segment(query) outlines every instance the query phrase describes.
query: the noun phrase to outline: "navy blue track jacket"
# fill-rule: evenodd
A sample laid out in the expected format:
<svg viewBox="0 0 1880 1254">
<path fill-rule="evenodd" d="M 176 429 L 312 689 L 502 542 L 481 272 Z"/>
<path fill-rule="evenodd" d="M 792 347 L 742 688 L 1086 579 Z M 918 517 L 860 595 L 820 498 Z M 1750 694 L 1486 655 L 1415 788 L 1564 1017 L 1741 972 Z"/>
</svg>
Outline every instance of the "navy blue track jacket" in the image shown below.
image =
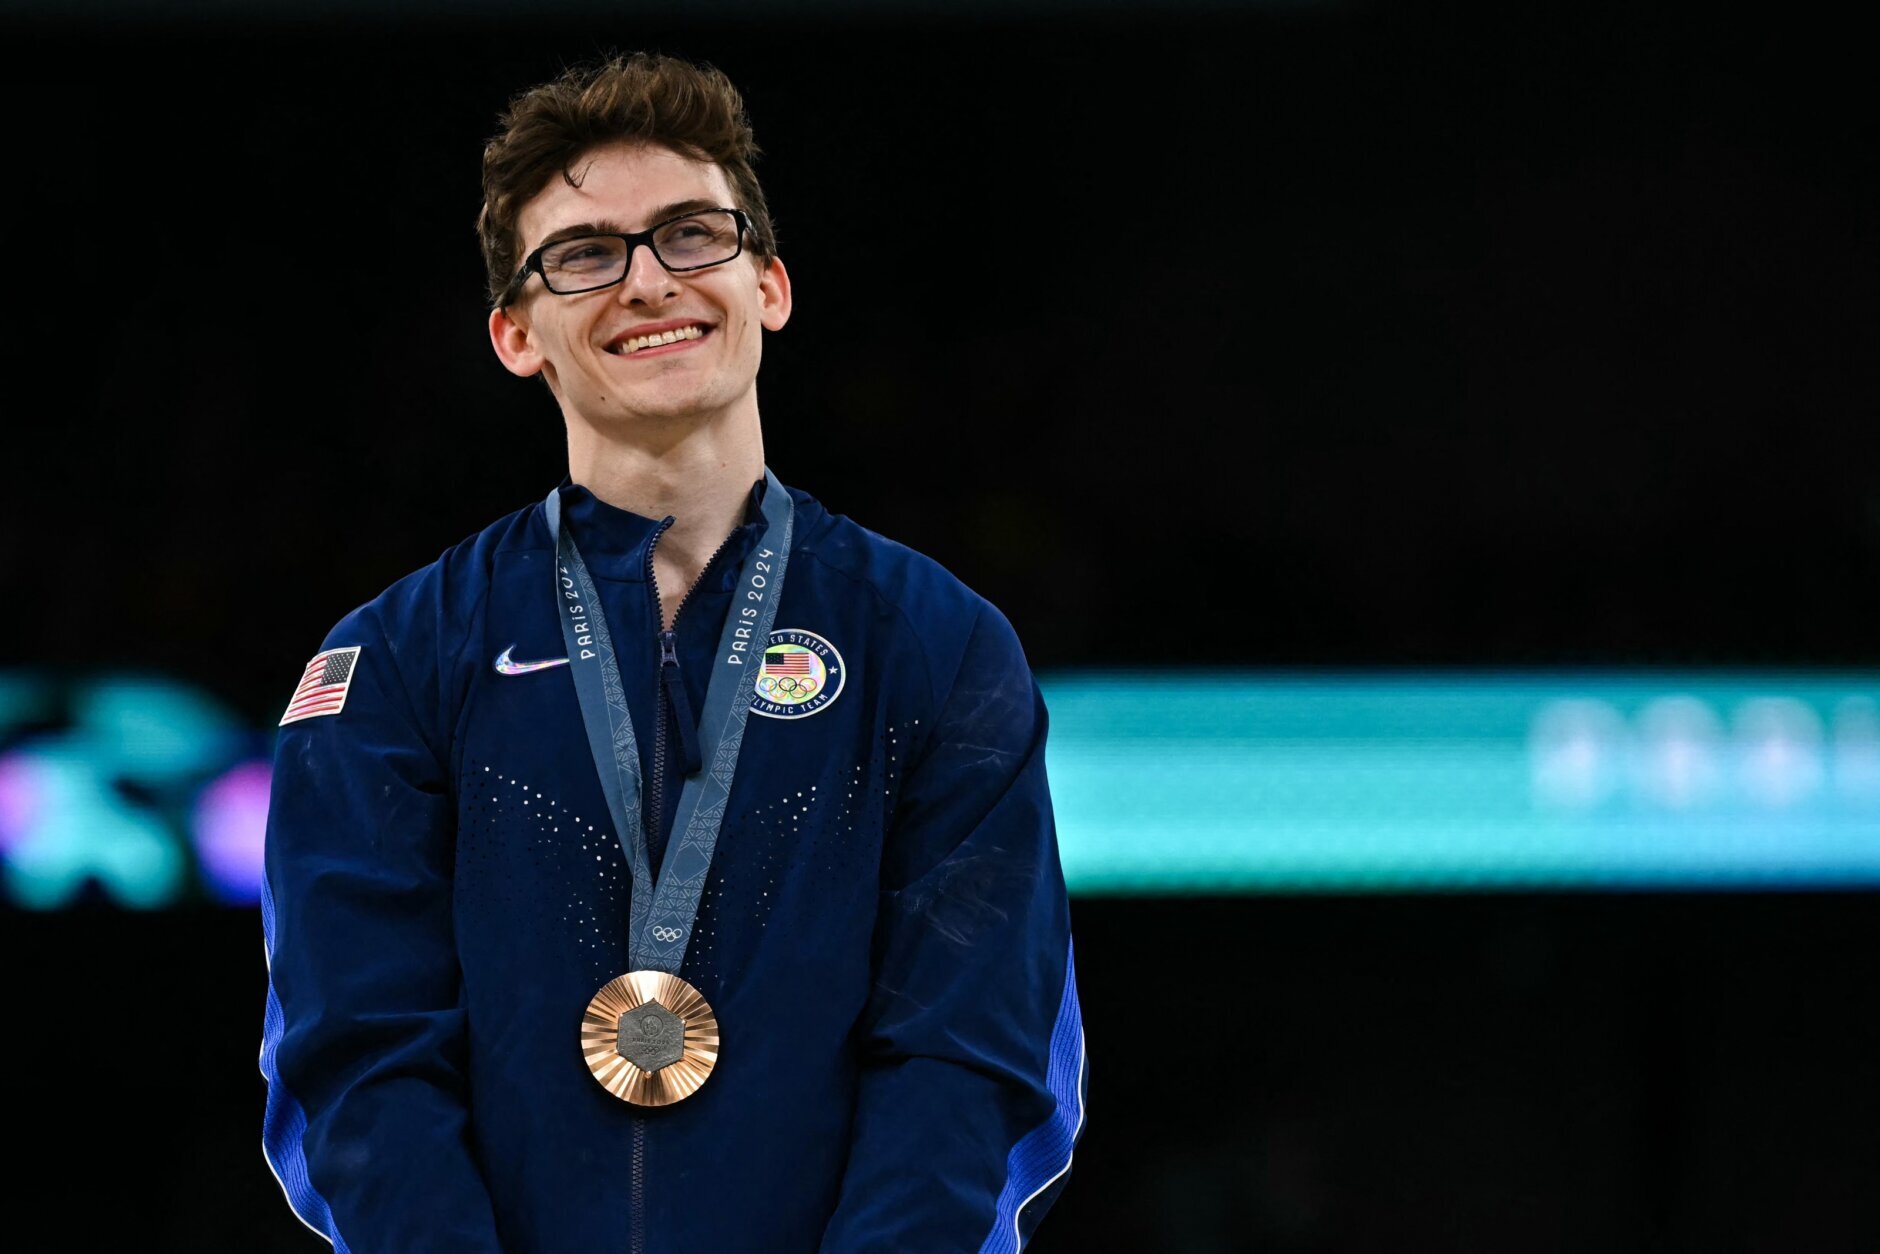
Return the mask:
<svg viewBox="0 0 1880 1254">
<path fill-rule="evenodd" d="M 640 1109 L 611 1096 L 589 1073 L 578 1046 L 582 1013 L 599 987 L 626 970 L 630 868 L 608 815 L 569 670 L 563 658 L 549 534 L 539 503 L 505 517 L 341 619 L 321 645 L 337 662 L 314 675 L 279 732 L 267 832 L 263 914 L 270 975 L 260 1066 L 268 1081 L 263 1150 L 297 1215 L 341 1250 L 362 1254 L 575 1254 L 772 1254 L 1019 1251 L 1063 1183 L 1084 1115 L 1084 1052 L 1067 912 L 1045 772 L 1046 711 L 1009 621 L 937 564 L 793 492 L 797 523 L 774 635 L 816 650 L 824 698 L 751 719 L 683 976 L 709 999 L 721 1027 L 719 1064 L 697 1094 L 668 1108 Z M 663 662 L 651 554 L 664 524 L 609 505 L 563 480 L 563 512 L 600 589 L 643 759 L 645 827 L 657 869 L 697 738 L 674 710 L 698 711 L 739 566 L 761 531 L 759 480 L 745 517 L 678 609 L 675 660 Z"/>
</svg>

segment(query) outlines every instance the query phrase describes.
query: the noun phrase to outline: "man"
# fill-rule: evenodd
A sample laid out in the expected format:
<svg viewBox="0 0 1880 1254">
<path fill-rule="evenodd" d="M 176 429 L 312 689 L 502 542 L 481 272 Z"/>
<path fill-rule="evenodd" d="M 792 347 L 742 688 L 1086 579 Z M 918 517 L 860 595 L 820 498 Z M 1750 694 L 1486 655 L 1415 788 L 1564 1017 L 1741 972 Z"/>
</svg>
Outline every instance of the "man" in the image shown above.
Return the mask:
<svg viewBox="0 0 1880 1254">
<path fill-rule="evenodd" d="M 1000 613 L 931 561 L 826 510 L 767 471 L 755 387 L 763 336 L 788 322 L 792 290 L 751 165 L 756 152 L 737 92 L 716 70 L 642 54 L 569 74 L 517 97 L 485 154 L 481 235 L 491 282 L 490 340 L 509 371 L 544 378 L 566 422 L 570 475 L 546 498 L 498 521 L 340 620 L 309 665 L 281 723 L 267 839 L 264 914 L 271 981 L 261 1061 L 269 1086 L 263 1145 L 297 1215 L 341 1250 L 479 1252 L 1018 1251 L 1061 1186 L 1083 1118 L 1084 1060 L 1065 899 L 1044 772 L 1045 711 L 1012 629 Z"/>
</svg>

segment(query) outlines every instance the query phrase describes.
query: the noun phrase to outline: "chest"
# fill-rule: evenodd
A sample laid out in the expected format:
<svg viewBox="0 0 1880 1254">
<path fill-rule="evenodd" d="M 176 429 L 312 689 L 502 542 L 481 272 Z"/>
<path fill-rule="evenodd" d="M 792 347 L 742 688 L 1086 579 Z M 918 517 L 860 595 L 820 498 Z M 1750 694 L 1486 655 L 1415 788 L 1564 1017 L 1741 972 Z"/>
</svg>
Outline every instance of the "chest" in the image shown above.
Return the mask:
<svg viewBox="0 0 1880 1254">
<path fill-rule="evenodd" d="M 836 934 L 871 915 L 914 716 L 882 643 L 886 623 L 872 599 L 831 594 L 810 579 L 792 579 L 780 604 L 776 630 L 736 692 L 750 707 L 686 969 L 708 982 L 761 960 L 773 927 L 782 920 L 798 935 Z M 612 978 L 630 909 L 632 877 L 620 827 L 610 812 L 594 753 L 565 654 L 544 554 L 524 553 L 500 570 L 470 648 L 474 656 L 455 740 L 460 892 L 474 896 L 478 918 L 499 918 L 562 956 L 588 954 L 589 979 Z M 638 814 L 658 864 L 687 777 L 673 703 L 649 584 L 601 581 L 600 590 L 642 772 Z M 702 710 L 730 593 L 700 588 L 689 598 L 675 626 L 678 677 L 691 711 Z"/>
</svg>

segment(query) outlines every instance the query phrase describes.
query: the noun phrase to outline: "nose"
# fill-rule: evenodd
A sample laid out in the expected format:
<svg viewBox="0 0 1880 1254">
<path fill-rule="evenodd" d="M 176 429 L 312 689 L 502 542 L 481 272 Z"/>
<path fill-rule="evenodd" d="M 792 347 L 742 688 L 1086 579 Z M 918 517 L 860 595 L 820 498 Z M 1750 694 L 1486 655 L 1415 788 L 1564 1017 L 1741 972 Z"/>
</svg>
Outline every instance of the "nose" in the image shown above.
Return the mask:
<svg viewBox="0 0 1880 1254">
<path fill-rule="evenodd" d="M 664 268 L 649 245 L 641 243 L 634 246 L 628 260 L 627 270 L 619 286 L 619 300 L 626 304 L 659 304 L 678 295 L 678 284 L 675 276 Z"/>
</svg>

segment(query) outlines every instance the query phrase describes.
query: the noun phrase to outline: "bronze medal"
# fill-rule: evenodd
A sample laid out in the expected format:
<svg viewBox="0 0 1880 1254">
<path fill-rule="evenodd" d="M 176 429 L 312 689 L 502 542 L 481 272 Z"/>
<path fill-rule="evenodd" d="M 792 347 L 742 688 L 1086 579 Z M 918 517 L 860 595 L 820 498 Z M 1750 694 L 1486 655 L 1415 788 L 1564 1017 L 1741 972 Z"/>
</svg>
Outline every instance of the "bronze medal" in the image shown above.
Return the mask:
<svg viewBox="0 0 1880 1254">
<path fill-rule="evenodd" d="M 719 1027 L 711 1007 L 699 991 L 679 976 L 655 970 L 639 970 L 616 977 L 598 991 L 584 1014 L 580 1032 L 582 1053 L 594 1078 L 613 1095 L 634 1105 L 656 1107 L 674 1104 L 697 1091 L 715 1068 L 719 1049 Z"/>
</svg>

